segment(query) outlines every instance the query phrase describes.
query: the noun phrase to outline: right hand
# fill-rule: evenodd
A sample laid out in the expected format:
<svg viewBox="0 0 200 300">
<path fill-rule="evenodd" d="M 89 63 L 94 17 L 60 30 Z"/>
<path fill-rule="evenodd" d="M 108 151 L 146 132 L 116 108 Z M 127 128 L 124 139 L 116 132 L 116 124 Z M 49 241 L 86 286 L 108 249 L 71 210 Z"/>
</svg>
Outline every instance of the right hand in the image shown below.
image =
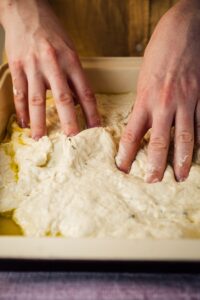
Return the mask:
<svg viewBox="0 0 200 300">
<path fill-rule="evenodd" d="M 145 51 L 144 59 L 138 82 L 136 102 L 128 123 L 125 129 L 120 142 L 118 154 L 116 160 L 119 169 L 125 172 L 129 171 L 139 149 L 141 140 L 149 128 L 152 128 L 148 149 L 146 182 L 151 183 L 157 182 L 162 180 L 166 166 L 170 140 L 171 129 L 174 124 L 175 129 L 174 146 L 174 157 L 173 166 L 175 177 L 178 181 L 184 181 L 188 176 L 190 170 L 193 154 L 194 142 L 200 146 L 200 62 L 199 58 L 200 48 L 200 5 L 199 1 L 193 0 L 185 0 L 180 2 L 165 14 L 160 21 L 157 26 Z"/>
</svg>

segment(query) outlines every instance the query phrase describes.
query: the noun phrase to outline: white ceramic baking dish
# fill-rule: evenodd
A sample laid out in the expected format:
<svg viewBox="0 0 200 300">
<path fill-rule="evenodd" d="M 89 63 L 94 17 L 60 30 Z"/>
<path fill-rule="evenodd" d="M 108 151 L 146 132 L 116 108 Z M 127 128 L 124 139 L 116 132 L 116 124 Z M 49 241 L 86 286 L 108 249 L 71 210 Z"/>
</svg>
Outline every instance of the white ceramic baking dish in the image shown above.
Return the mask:
<svg viewBox="0 0 200 300">
<path fill-rule="evenodd" d="M 52 260 L 111 261 L 167 261 L 172 262 L 176 261 L 183 262 L 200 262 L 200 240 L 195 239 L 169 240 L 134 240 L 102 239 L 69 239 L 57 237 L 31 238 L 20 236 L 0 235 L 0 259 L 35 259 Z M 82 63 L 95 92 L 102 93 L 122 93 L 135 91 L 138 73 L 141 63 L 141 58 L 83 58 Z M 2 108 L 0 112 L 0 137 L 5 130 L 8 119 L 13 110 L 12 85 L 10 74 L 7 65 L 3 65 L 0 70 L 0 105 Z"/>
</svg>

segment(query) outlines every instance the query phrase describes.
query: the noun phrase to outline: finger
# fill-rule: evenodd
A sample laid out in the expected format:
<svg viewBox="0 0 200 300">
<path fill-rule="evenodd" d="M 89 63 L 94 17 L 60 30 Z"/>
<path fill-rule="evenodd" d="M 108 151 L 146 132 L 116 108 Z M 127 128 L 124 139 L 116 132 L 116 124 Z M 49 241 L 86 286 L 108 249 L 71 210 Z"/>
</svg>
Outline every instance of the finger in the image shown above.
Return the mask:
<svg viewBox="0 0 200 300">
<path fill-rule="evenodd" d="M 23 128 L 28 127 L 29 122 L 28 101 L 28 95 L 27 80 L 24 72 L 21 66 L 17 63 L 14 63 L 10 65 L 11 74 L 12 76 L 13 88 L 14 100 L 17 118 L 18 124 Z"/>
<path fill-rule="evenodd" d="M 129 121 L 122 135 L 119 145 L 119 149 L 115 160 L 116 162 L 117 167 L 122 171 L 127 173 L 130 169 L 133 161 L 134 160 L 140 145 L 141 140 L 148 129 L 147 120 L 147 113 L 142 109 L 140 109 L 134 108 Z"/>
<path fill-rule="evenodd" d="M 70 71 L 69 77 L 71 81 L 72 82 L 82 108 L 86 118 L 88 128 L 100 126 L 100 117 L 97 108 L 95 95 L 94 94 L 89 86 L 89 84 L 86 78 L 83 70 L 80 64 L 76 62 L 75 66 L 73 67 L 76 69 L 71 72 Z"/>
<path fill-rule="evenodd" d="M 59 66 L 56 59 L 54 54 L 50 53 L 48 59 L 51 58 L 49 61 L 47 59 L 48 65 L 48 69 L 45 70 L 46 77 L 48 81 L 52 91 L 53 96 L 55 100 L 56 105 L 62 128 L 64 132 L 67 136 L 72 136 L 78 133 L 79 131 L 78 123 L 72 95 L 65 76 L 64 73 Z"/>
<path fill-rule="evenodd" d="M 73 84 L 72 83 L 70 79 L 67 80 L 68 84 L 69 87 L 73 98 L 74 104 L 75 106 L 79 104 L 79 101 L 78 96 L 75 89 Z"/>
<path fill-rule="evenodd" d="M 193 152 L 194 142 L 194 112 L 191 112 L 189 109 L 185 108 L 179 108 L 179 109 L 176 114 L 175 125 L 175 138 L 174 161 L 174 171 L 177 181 L 184 181 L 188 176 L 191 165 Z"/>
<path fill-rule="evenodd" d="M 198 101 L 196 106 L 195 115 L 195 143 L 199 148 L 200 144 L 200 101 Z"/>
<path fill-rule="evenodd" d="M 28 84 L 29 102 L 29 113 L 30 117 L 31 133 L 32 137 L 36 140 L 40 139 L 42 136 L 46 135 L 46 116 L 45 112 L 46 108 L 46 92 L 44 82 L 41 73 L 37 71 L 37 67 L 34 63 L 29 65 L 29 71 L 27 71 Z"/>
<path fill-rule="evenodd" d="M 154 183 L 162 180 L 163 176 L 166 166 L 167 156 L 169 147 L 170 139 L 170 130 L 172 125 L 173 115 L 169 115 L 163 114 L 160 111 L 158 115 L 158 112 L 153 119 L 153 121 L 151 135 L 148 147 L 147 171 L 145 178 L 145 181 L 149 183 Z"/>
</svg>

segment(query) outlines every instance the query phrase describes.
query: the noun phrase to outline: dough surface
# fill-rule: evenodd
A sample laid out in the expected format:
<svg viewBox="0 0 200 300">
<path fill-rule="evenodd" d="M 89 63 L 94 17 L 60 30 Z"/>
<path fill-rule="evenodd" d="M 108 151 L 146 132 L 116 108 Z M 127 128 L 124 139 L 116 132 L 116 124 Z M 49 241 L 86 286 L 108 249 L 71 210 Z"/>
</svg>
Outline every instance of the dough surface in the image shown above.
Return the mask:
<svg viewBox="0 0 200 300">
<path fill-rule="evenodd" d="M 200 167 L 198 163 L 198 152 L 193 163 L 189 177 L 185 182 L 177 183 L 174 178 L 172 167 L 168 164 L 163 181 L 159 183 L 149 184 L 144 182 L 146 168 L 148 135 L 147 133 L 129 174 L 124 174 L 117 169 L 115 163 L 118 142 L 122 131 L 128 119 L 133 103 L 134 95 L 130 93 L 121 95 L 96 95 L 99 109 L 102 119 L 103 127 L 91 129 L 85 129 L 85 123 L 80 108 L 76 107 L 80 125 L 83 130 L 76 137 L 68 138 L 60 131 L 58 117 L 53 103 L 50 99 L 47 109 L 48 137 L 43 137 L 37 143 L 30 138 L 30 129 L 20 129 L 12 117 L 8 129 L 9 134 L 0 146 L 0 213 L 14 211 L 13 216 L 14 220 L 22 229 L 25 236 L 34 236 L 58 235 L 74 238 L 83 237 L 146 238 L 200 238 Z"/>
</svg>

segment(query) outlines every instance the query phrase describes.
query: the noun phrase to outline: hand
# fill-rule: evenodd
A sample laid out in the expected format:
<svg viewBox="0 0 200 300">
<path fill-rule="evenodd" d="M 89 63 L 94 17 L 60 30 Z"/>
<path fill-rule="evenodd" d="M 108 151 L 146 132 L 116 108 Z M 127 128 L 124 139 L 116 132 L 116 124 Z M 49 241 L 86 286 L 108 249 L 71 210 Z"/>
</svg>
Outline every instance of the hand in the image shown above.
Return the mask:
<svg viewBox="0 0 200 300">
<path fill-rule="evenodd" d="M 120 142 L 118 154 L 116 158 L 116 163 L 121 171 L 128 172 L 139 148 L 141 140 L 149 128 L 152 128 L 151 135 L 148 147 L 148 162 L 146 178 L 146 183 L 161 181 L 165 170 L 170 140 L 170 133 L 173 123 L 175 127 L 175 144 L 173 165 L 175 176 L 178 181 L 182 181 L 187 178 L 191 165 L 195 136 L 197 143 L 200 143 L 200 62 L 199 56 L 200 50 L 200 5 L 199 1 L 193 0 L 180 1 L 180 2 L 163 16 L 154 32 L 145 52 L 144 59 L 138 82 L 136 102 L 127 126 L 124 131 Z"/>
<path fill-rule="evenodd" d="M 51 89 L 54 97 L 62 128 L 65 134 L 69 136 L 77 134 L 79 131 L 74 104 L 73 94 L 77 98 L 81 105 L 85 115 L 88 127 L 94 127 L 100 125 L 100 119 L 96 108 L 95 97 L 86 79 L 78 57 L 72 43 L 60 27 L 59 22 L 51 10 L 46 1 L 31 0 L 27 1 L 21 0 L 4 0 L 0 5 L 1 14 L 0 17 L 6 33 L 6 49 L 13 82 L 14 99 L 18 121 L 22 127 L 27 127 L 30 121 L 32 137 L 38 139 L 46 134 L 45 101 L 47 89 Z"/>
</svg>

